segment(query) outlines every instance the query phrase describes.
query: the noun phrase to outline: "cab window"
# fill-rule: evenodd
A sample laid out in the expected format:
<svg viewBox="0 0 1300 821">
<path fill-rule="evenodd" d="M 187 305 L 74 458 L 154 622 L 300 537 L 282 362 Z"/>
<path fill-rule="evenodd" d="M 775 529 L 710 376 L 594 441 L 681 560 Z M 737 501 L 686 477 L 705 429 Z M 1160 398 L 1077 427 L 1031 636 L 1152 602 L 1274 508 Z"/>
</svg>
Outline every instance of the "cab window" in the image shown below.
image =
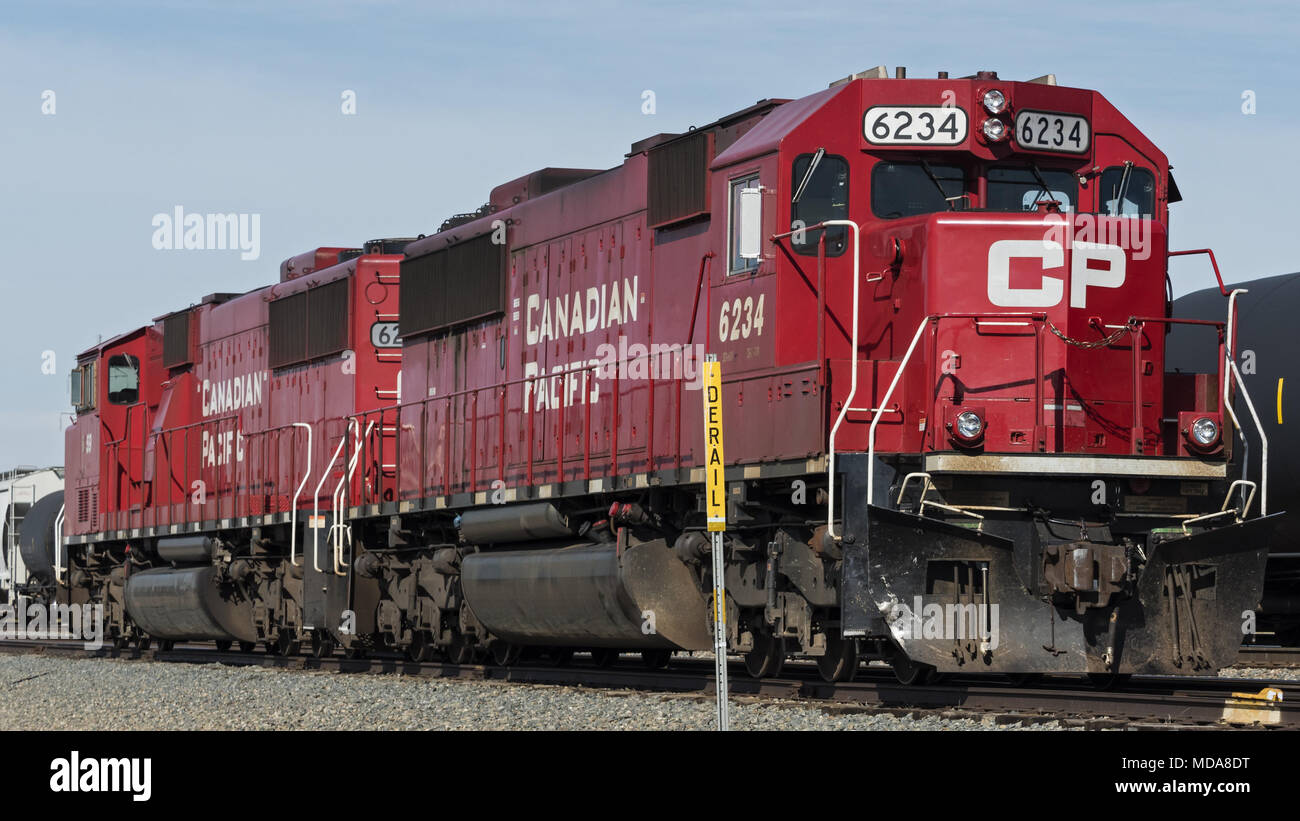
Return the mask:
<svg viewBox="0 0 1300 821">
<path fill-rule="evenodd" d="M 756 271 L 759 263 L 759 259 L 748 259 L 740 256 L 740 232 L 737 223 L 740 210 L 741 190 L 748 188 L 759 188 L 760 178 L 758 173 L 730 180 L 729 245 L 729 261 L 728 274 L 746 273 Z"/>
<path fill-rule="evenodd" d="M 122 354 L 110 357 L 107 367 L 108 371 L 108 401 L 115 405 L 127 405 L 136 403 L 139 398 L 139 360 L 134 356 Z"/>
<path fill-rule="evenodd" d="M 1054 201 L 1059 203 L 1061 212 L 1072 212 L 1076 210 L 1078 186 L 1077 179 L 1073 172 L 1032 167 L 994 167 L 987 170 L 987 210 L 1006 212 L 1035 212 L 1040 203 Z"/>
<path fill-rule="evenodd" d="M 71 403 L 78 413 L 91 410 L 95 407 L 95 362 L 86 362 L 71 372 Z"/>
<path fill-rule="evenodd" d="M 845 158 L 826 154 L 823 149 L 815 153 L 799 155 L 793 162 L 791 181 L 791 231 L 828 221 L 848 219 L 849 166 Z M 826 233 L 825 255 L 829 257 L 843 255 L 847 246 L 847 227 L 836 226 L 829 229 L 819 229 L 792 234 L 791 244 L 796 253 L 816 256 L 822 232 Z"/>
<path fill-rule="evenodd" d="M 1112 216 L 1153 217 L 1155 213 L 1155 185 L 1153 173 L 1145 168 L 1128 165 L 1107 167 L 1101 175 L 1098 196 L 1098 213 Z"/>
<path fill-rule="evenodd" d="M 962 167 L 926 161 L 906 162 L 881 161 L 873 169 L 871 179 L 872 212 L 877 218 L 891 219 L 929 213 L 962 209 L 966 206 L 967 183 Z"/>
</svg>

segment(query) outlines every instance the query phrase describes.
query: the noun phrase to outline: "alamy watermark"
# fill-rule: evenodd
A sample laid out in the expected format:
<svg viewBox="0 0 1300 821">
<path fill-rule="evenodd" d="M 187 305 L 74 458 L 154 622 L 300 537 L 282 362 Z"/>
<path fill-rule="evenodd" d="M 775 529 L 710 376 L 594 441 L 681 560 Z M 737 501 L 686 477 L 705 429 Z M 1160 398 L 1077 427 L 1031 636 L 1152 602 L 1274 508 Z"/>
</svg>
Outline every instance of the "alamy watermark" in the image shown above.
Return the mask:
<svg viewBox="0 0 1300 821">
<path fill-rule="evenodd" d="M 682 381 L 688 391 L 702 388 L 704 345 L 697 343 L 648 343 L 630 342 L 626 336 L 620 335 L 617 344 L 608 342 L 599 344 L 594 358 L 550 367 L 549 373 L 543 372 L 541 364 L 535 361 L 525 362 L 524 407 L 533 412 L 599 402 L 602 383 L 617 380 L 624 384 L 641 381 Z"/>
<path fill-rule="evenodd" d="M 921 596 L 915 596 L 911 609 L 904 602 L 896 601 L 888 608 L 886 619 L 891 632 L 900 642 L 926 640 L 978 640 L 986 651 L 995 650 L 999 644 L 999 604 L 959 603 L 924 603 Z"/>
<path fill-rule="evenodd" d="M 0 603 L 0 640 L 81 640 L 86 650 L 97 650 L 104 646 L 104 620 L 102 604 L 46 604 L 19 598 L 16 603 Z"/>
<path fill-rule="evenodd" d="M 153 227 L 152 245 L 155 250 L 239 250 L 241 260 L 250 261 L 260 258 L 260 214 L 238 213 L 186 213 L 181 205 L 176 205 L 171 213 L 162 212 L 154 215 L 151 223 Z"/>
</svg>

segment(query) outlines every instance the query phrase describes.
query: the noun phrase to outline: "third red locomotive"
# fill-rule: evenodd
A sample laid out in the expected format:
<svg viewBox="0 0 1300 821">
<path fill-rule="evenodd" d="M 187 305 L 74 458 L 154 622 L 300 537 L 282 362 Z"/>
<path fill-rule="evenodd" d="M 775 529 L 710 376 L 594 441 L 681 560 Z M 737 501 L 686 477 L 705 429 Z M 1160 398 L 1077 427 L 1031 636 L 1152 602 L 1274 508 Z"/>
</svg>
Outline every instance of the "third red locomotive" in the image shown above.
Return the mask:
<svg viewBox="0 0 1300 821">
<path fill-rule="evenodd" d="M 1234 662 L 1246 615 L 1259 604 L 1270 529 L 1266 484 L 1236 477 L 1229 462 L 1240 419 L 1225 413 L 1245 390 L 1228 366 L 1229 303 L 1215 321 L 1172 317 L 1168 276 L 1170 205 L 1179 199 L 1166 156 L 1098 92 L 1059 86 L 1051 76 L 1015 83 L 991 73 L 909 80 L 877 68 L 797 100 L 768 99 L 699 127 L 637 141 L 614 169 L 544 169 L 493 188 L 486 204 L 424 237 L 318 248 L 284 263 L 279 282 L 243 295 L 215 294 L 83 353 L 73 387 L 77 418 L 67 433 L 66 545 L 56 550 L 66 596 L 105 603 L 117 641 L 210 640 L 284 652 L 397 648 L 416 658 L 515 660 L 524 651 L 562 661 L 579 649 L 601 664 L 633 651 L 658 666 L 673 652 L 711 646 L 698 365 L 706 354 L 722 362 L 728 487 L 727 640 L 756 676 L 775 674 L 787 657 L 814 658 L 826 679 L 848 679 L 866 658 L 888 658 L 906 682 L 937 672 L 1210 674 Z M 1166 372 L 1165 337 L 1175 324 L 1206 337 L 1209 353 L 1190 371 Z"/>
</svg>

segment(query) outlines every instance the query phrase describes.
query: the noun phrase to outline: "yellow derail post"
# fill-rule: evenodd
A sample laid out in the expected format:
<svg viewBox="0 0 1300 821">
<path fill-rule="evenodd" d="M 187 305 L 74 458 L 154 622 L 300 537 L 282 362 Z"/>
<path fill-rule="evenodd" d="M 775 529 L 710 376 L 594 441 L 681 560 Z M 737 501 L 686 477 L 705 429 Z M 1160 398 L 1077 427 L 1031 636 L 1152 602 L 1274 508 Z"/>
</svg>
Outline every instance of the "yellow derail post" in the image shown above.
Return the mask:
<svg viewBox="0 0 1300 821">
<path fill-rule="evenodd" d="M 704 364 L 704 429 L 705 433 L 707 529 L 711 533 L 713 566 L 713 598 L 715 669 L 715 686 L 717 698 L 717 728 L 721 731 L 729 730 L 727 668 L 727 633 L 725 579 L 725 565 L 723 534 L 726 528 L 726 505 L 725 462 L 723 452 L 723 414 L 721 394 L 721 367 L 715 355 L 708 355 Z"/>
</svg>

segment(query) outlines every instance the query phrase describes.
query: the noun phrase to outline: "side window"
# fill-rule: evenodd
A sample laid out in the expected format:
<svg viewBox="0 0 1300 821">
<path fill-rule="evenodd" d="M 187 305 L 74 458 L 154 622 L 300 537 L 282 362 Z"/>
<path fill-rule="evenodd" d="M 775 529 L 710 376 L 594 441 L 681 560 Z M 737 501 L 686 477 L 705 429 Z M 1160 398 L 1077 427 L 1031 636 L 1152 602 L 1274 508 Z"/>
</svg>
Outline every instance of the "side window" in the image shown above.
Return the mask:
<svg viewBox="0 0 1300 821">
<path fill-rule="evenodd" d="M 1098 197 L 1098 213 L 1112 216 L 1153 217 L 1155 213 L 1155 185 L 1153 173 L 1148 169 L 1130 165 L 1106 167 L 1101 176 Z"/>
<path fill-rule="evenodd" d="M 83 364 L 71 372 L 71 401 L 73 406 L 78 413 L 91 410 L 95 407 L 95 363 L 91 361 Z"/>
<path fill-rule="evenodd" d="M 128 405 L 137 402 L 139 398 L 139 361 L 136 357 L 129 355 L 113 355 L 108 362 L 108 399 L 111 404 L 118 405 Z"/>
<path fill-rule="evenodd" d="M 815 225 L 828 220 L 848 219 L 849 170 L 846 158 L 826 154 L 820 150 L 815 154 L 804 154 L 795 158 L 792 168 L 791 187 L 791 230 Z M 826 256 L 831 257 L 843 254 L 847 246 L 847 228 L 841 226 L 804 232 L 801 242 L 798 234 L 792 236 L 791 243 L 796 253 L 815 256 L 818 252 L 818 245 L 822 232 L 826 230 Z"/>
<path fill-rule="evenodd" d="M 737 222 L 739 211 L 741 191 L 746 188 L 759 188 L 759 175 L 755 173 L 744 177 L 734 179 L 729 182 L 729 253 L 728 274 L 746 273 L 756 271 L 759 263 L 759 259 L 745 259 L 740 256 L 739 233 Z"/>
</svg>

